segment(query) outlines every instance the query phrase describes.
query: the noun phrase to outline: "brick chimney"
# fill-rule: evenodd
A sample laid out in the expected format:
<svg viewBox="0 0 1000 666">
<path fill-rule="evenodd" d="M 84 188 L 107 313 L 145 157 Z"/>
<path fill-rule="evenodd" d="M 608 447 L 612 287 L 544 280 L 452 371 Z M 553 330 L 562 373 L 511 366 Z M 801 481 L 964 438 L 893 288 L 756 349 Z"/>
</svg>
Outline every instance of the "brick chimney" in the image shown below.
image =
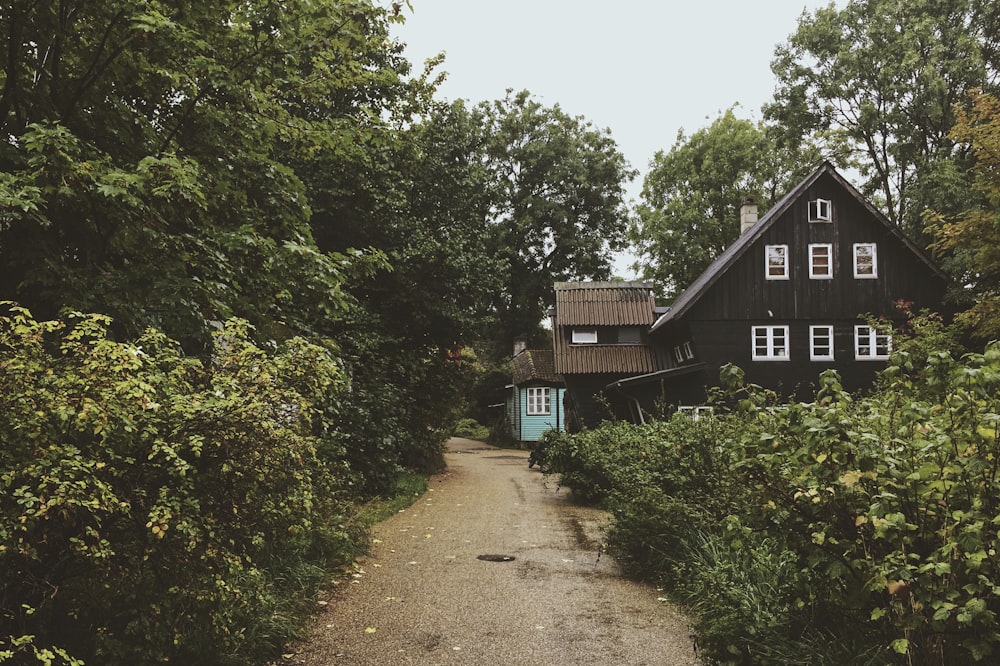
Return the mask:
<svg viewBox="0 0 1000 666">
<path fill-rule="evenodd" d="M 758 219 L 758 206 L 756 201 L 752 197 L 748 196 L 741 200 L 740 214 L 741 230 L 741 234 L 745 233 L 757 223 Z"/>
<path fill-rule="evenodd" d="M 518 338 L 514 340 L 513 351 L 513 356 L 515 357 L 526 350 L 527 344 L 527 340 L 524 338 Z"/>
</svg>

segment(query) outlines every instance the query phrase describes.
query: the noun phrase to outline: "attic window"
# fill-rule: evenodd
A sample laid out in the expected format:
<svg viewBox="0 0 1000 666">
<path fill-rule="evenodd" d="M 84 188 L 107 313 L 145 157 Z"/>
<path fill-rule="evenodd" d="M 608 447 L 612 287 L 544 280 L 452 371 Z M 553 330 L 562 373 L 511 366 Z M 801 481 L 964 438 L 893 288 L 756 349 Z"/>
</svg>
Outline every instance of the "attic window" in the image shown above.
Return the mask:
<svg viewBox="0 0 1000 666">
<path fill-rule="evenodd" d="M 831 201 L 823 199 L 816 199 L 809 201 L 809 222 L 831 222 Z"/>
<path fill-rule="evenodd" d="M 809 256 L 809 275 L 810 279 L 830 279 L 833 277 L 832 244 L 811 244 L 808 246 Z"/>
<path fill-rule="evenodd" d="M 573 329 L 571 340 L 573 344 L 595 344 L 598 342 L 597 329 Z"/>
<path fill-rule="evenodd" d="M 854 277 L 858 279 L 873 279 L 877 278 L 877 248 L 875 243 L 857 243 L 853 245 L 854 253 Z"/>
<path fill-rule="evenodd" d="M 766 269 L 765 277 L 769 280 L 785 280 L 789 279 L 788 259 L 788 245 L 765 245 Z"/>
</svg>

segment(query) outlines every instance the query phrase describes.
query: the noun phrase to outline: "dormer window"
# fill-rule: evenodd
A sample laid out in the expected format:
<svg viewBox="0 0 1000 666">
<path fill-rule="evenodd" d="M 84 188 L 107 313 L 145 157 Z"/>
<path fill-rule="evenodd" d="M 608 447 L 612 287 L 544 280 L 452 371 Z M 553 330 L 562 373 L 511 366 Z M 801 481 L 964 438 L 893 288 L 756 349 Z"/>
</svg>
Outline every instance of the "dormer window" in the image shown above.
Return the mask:
<svg viewBox="0 0 1000 666">
<path fill-rule="evenodd" d="M 573 344 L 595 344 L 598 342 L 597 329 L 573 329 L 571 340 Z"/>
<path fill-rule="evenodd" d="M 816 199 L 809 201 L 809 222 L 831 222 L 831 201 L 823 199 Z"/>
<path fill-rule="evenodd" d="M 788 253 L 788 245 L 765 245 L 766 269 L 765 276 L 767 280 L 789 280 Z"/>
</svg>

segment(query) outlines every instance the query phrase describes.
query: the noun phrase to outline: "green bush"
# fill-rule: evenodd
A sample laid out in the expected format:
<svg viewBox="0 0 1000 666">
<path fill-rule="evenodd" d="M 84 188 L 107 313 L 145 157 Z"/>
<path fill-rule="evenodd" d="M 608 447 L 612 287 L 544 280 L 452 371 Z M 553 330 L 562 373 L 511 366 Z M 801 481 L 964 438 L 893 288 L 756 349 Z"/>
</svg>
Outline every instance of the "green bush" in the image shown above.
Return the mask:
<svg viewBox="0 0 1000 666">
<path fill-rule="evenodd" d="M 219 333 L 210 363 L 184 358 L 176 344 L 152 330 L 133 343 L 118 343 L 108 338 L 106 316 L 73 314 L 62 321 L 35 322 L 27 311 L 8 304 L 9 314 L 0 318 L 0 517 L 0 637 L 35 636 L 30 643 L 0 647 L 0 659 L 23 660 L 36 645 L 56 645 L 87 663 L 114 664 L 180 663 L 199 664 L 242 663 L 287 641 L 304 594 L 322 578 L 327 564 L 356 553 L 362 533 L 350 526 L 344 468 L 332 468 L 317 459 L 316 444 L 326 427 L 315 400 L 341 390 L 346 380 L 330 351 L 297 338 L 269 355 L 249 341 L 247 324 L 233 320 Z"/>
<path fill-rule="evenodd" d="M 469 418 L 465 418 L 458 421 L 452 430 L 453 436 L 482 441 L 487 441 L 490 437 L 490 430 L 473 419 Z"/>
<path fill-rule="evenodd" d="M 626 567 L 638 576 L 665 584 L 696 613 L 703 654 L 723 664 L 953 664 L 995 659 L 1000 645 L 1000 458 L 1000 344 L 956 360 L 949 351 L 935 351 L 926 344 L 901 344 L 871 395 L 859 398 L 845 393 L 835 372 L 821 374 L 814 402 L 775 406 L 767 394 L 742 384 L 739 370 L 724 368 L 724 382 L 734 391 L 727 400 L 736 410 L 696 421 L 681 417 L 645 426 L 610 424 L 576 435 L 562 435 L 553 447 L 553 468 L 580 499 L 603 502 L 615 515 L 609 542 Z"/>
</svg>

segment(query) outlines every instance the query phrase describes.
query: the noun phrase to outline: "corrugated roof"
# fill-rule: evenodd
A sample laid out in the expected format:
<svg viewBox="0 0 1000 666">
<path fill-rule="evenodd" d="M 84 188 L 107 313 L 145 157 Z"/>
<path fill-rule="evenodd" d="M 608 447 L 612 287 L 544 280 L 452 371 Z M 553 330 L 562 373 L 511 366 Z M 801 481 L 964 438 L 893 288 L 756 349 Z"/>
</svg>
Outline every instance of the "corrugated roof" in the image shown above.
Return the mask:
<svg viewBox="0 0 1000 666">
<path fill-rule="evenodd" d="M 561 326 L 650 326 L 653 322 L 655 305 L 652 293 L 652 284 L 644 282 L 559 282 L 554 285 L 556 306 L 556 325 Z"/>
<path fill-rule="evenodd" d="M 518 385 L 533 381 L 538 381 L 550 383 L 562 383 L 563 379 L 555 371 L 553 350 L 525 350 L 511 360 L 512 379 L 514 384 Z"/>
<path fill-rule="evenodd" d="M 556 371 L 561 374 L 644 374 L 656 370 L 654 356 L 649 347 L 645 345 L 569 345 L 565 337 L 557 336 L 554 362 Z"/>
<path fill-rule="evenodd" d="M 875 219 L 881 223 L 937 274 L 947 280 L 943 272 L 930 259 L 925 253 L 904 235 L 902 231 L 871 204 L 856 188 L 843 178 L 831 163 L 824 162 L 765 213 L 756 224 L 738 237 L 736 241 L 714 260 L 709 266 L 671 305 L 669 310 L 655 322 L 651 330 L 655 330 L 662 325 L 679 318 L 689 310 L 718 279 L 785 211 L 802 193 L 824 174 L 829 174 L 850 194 L 872 214 Z"/>
</svg>

